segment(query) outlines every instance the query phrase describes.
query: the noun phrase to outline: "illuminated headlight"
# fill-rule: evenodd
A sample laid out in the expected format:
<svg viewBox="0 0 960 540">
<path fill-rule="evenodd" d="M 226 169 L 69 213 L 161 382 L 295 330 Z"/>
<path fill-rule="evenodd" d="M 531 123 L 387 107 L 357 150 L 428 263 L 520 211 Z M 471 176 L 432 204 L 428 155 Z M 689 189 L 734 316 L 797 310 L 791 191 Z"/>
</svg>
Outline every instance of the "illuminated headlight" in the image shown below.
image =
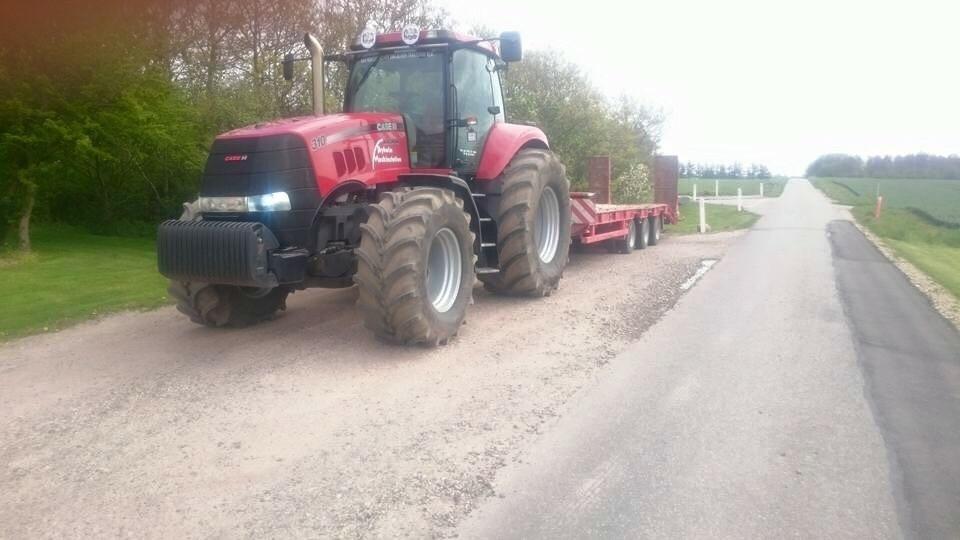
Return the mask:
<svg viewBox="0 0 960 540">
<path fill-rule="evenodd" d="M 284 192 L 244 197 L 200 197 L 201 212 L 259 212 L 288 211 L 292 209 L 288 194 Z"/>
<path fill-rule="evenodd" d="M 284 192 L 273 193 L 245 198 L 248 211 L 255 212 L 288 211 L 292 209 L 288 194 Z"/>
</svg>

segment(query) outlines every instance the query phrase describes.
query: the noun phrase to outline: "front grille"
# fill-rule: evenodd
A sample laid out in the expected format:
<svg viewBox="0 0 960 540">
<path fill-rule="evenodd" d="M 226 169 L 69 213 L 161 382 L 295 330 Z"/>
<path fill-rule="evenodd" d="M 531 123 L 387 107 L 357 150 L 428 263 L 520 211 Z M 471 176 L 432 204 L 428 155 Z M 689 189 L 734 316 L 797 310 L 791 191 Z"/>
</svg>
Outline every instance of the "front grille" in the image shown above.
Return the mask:
<svg viewBox="0 0 960 540">
<path fill-rule="evenodd" d="M 233 221 L 260 222 L 267 226 L 284 247 L 302 247 L 310 244 L 313 219 L 321 202 L 321 198 L 308 149 L 302 137 L 293 133 L 239 138 L 223 138 L 215 140 L 205 167 L 200 189 L 200 195 L 210 197 L 239 196 L 251 196 L 279 192 L 287 192 L 293 209 L 289 211 L 254 213 L 230 217 L 208 213 L 203 218 L 213 221 Z"/>
<path fill-rule="evenodd" d="M 168 220 L 161 224 L 158 231 L 158 266 L 160 273 L 171 279 L 182 281 L 191 281 L 257 287 L 272 287 L 277 285 L 277 278 L 268 271 L 268 252 L 277 248 L 279 243 L 270 230 L 261 223 Z"/>
</svg>

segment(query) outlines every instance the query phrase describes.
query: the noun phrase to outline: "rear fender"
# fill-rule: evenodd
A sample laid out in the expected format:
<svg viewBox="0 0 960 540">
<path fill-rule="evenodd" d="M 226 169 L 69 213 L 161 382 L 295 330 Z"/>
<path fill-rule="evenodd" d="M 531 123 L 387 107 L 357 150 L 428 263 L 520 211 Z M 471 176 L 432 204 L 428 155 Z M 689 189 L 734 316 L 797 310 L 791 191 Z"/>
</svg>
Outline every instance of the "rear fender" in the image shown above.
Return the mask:
<svg viewBox="0 0 960 540">
<path fill-rule="evenodd" d="M 481 158 L 475 177 L 478 180 L 493 180 L 499 176 L 519 150 L 530 147 L 549 149 L 547 138 L 540 128 L 532 126 L 502 123 L 496 123 L 490 130 L 485 141 Z"/>
</svg>

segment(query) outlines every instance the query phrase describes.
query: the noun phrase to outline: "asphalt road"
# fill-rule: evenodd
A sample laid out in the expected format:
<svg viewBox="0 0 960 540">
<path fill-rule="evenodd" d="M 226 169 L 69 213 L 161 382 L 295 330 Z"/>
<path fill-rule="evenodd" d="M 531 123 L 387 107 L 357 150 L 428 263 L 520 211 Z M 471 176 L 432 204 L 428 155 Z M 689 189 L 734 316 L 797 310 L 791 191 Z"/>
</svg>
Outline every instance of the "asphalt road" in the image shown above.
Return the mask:
<svg viewBox="0 0 960 540">
<path fill-rule="evenodd" d="M 838 285 L 855 337 L 856 348 L 867 383 L 867 391 L 876 419 L 893 458 L 892 469 L 898 480 L 895 493 L 905 535 L 922 538 L 960 538 L 960 337 L 954 327 L 930 307 L 929 301 L 915 290 L 904 277 L 850 222 L 838 221 L 829 226 L 835 261 Z"/>
<path fill-rule="evenodd" d="M 618 356 L 592 386 L 582 390 L 519 463 L 502 470 L 493 486 L 499 495 L 471 515 L 458 531 L 467 538 L 573 538 L 596 537 L 702 538 L 819 538 L 960 537 L 960 338 L 918 291 L 853 228 L 843 210 L 833 206 L 805 180 L 792 180 L 781 198 L 756 207 L 766 215 L 685 297 L 638 341 Z"/>
</svg>

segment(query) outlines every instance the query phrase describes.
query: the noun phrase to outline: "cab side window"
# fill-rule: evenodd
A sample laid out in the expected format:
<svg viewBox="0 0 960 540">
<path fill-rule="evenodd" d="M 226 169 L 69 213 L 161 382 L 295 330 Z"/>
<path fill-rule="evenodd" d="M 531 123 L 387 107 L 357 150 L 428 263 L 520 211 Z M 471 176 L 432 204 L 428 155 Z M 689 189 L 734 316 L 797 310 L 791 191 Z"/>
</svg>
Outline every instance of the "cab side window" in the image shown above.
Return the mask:
<svg viewBox="0 0 960 540">
<path fill-rule="evenodd" d="M 471 173 L 476 171 L 485 138 L 496 120 L 502 119 L 502 106 L 499 88 L 498 74 L 494 70 L 494 64 L 491 58 L 477 51 L 466 49 L 459 49 L 453 53 L 453 83 L 456 88 L 457 104 L 457 114 L 459 119 L 475 119 L 475 124 L 457 128 L 457 143 L 454 155 L 454 168 L 462 173 Z M 501 110 L 498 115 L 493 112 L 498 105 Z M 497 92 L 494 91 L 494 81 L 496 77 Z"/>
<path fill-rule="evenodd" d="M 495 116 L 495 122 L 505 122 L 505 113 L 503 101 L 503 95 L 501 83 L 500 72 L 495 70 L 495 64 L 491 64 L 490 69 L 492 70 L 491 75 L 493 98 L 494 99 L 493 106 L 497 108 L 499 111 Z"/>
</svg>

